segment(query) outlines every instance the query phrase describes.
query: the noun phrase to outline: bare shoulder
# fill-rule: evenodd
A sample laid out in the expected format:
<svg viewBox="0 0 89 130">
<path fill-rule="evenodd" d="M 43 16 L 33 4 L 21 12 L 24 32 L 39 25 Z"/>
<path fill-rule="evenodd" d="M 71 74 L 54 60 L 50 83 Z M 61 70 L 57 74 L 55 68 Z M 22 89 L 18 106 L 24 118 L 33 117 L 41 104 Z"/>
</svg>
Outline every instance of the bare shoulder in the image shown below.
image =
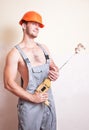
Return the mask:
<svg viewBox="0 0 89 130">
<path fill-rule="evenodd" d="M 20 56 L 18 51 L 14 46 L 8 53 L 6 57 L 6 60 L 10 61 L 14 61 L 19 60 L 19 58 Z"/>
<path fill-rule="evenodd" d="M 50 52 L 48 47 L 46 46 L 48 45 L 42 44 L 40 45 L 46 50 L 49 55 L 50 55 Z"/>
</svg>

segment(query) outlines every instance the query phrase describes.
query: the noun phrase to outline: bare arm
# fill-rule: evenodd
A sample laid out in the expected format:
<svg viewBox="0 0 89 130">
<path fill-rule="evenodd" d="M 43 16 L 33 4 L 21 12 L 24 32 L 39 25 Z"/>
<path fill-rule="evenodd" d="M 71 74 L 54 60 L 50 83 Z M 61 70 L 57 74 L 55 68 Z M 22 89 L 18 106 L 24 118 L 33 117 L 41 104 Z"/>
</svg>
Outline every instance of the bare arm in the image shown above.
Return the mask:
<svg viewBox="0 0 89 130">
<path fill-rule="evenodd" d="M 59 69 L 52 59 L 50 61 L 50 65 L 49 72 L 48 76 L 51 81 L 54 81 L 58 79 L 59 75 Z"/>
<path fill-rule="evenodd" d="M 4 70 L 4 84 L 5 88 L 17 96 L 25 100 L 30 101 L 36 103 L 38 103 L 46 101 L 47 99 L 48 98 L 46 93 L 44 94 L 39 94 L 37 93 L 31 94 L 26 91 L 20 86 L 15 82 L 16 77 L 18 69 L 19 56 L 16 49 L 15 48 L 7 55 L 6 62 Z"/>
<path fill-rule="evenodd" d="M 59 75 L 59 69 L 55 63 L 54 62 L 51 56 L 50 57 L 50 52 L 48 48 L 44 45 L 42 46 L 45 48 L 49 55 L 50 59 L 50 64 L 49 68 L 50 66 L 49 71 L 48 78 L 52 81 L 54 81 L 58 79 Z"/>
</svg>

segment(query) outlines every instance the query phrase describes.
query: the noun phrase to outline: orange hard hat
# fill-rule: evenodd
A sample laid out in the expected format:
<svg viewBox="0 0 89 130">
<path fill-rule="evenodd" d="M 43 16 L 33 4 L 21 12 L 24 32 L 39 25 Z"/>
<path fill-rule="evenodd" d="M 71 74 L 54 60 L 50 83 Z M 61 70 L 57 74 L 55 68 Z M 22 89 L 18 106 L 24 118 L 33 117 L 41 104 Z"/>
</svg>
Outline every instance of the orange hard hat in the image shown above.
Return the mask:
<svg viewBox="0 0 89 130">
<path fill-rule="evenodd" d="M 41 28 L 45 27 L 44 26 L 42 22 L 42 18 L 41 15 L 34 11 L 27 11 L 29 12 L 25 13 L 21 20 L 20 19 L 19 23 L 21 26 L 24 21 L 29 21 L 27 22 L 31 21 L 39 23 L 40 27 Z"/>
</svg>

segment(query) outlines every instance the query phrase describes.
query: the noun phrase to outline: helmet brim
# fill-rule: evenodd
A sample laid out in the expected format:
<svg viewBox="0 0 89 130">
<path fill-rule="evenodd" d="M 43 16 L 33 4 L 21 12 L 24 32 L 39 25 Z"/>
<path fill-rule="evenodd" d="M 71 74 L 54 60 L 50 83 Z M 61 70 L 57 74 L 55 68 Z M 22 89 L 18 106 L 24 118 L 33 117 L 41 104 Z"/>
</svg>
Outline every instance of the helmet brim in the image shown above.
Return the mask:
<svg viewBox="0 0 89 130">
<path fill-rule="evenodd" d="M 23 20 L 23 19 L 19 21 L 20 26 L 21 25 L 26 21 L 27 22 L 31 22 L 27 20 Z M 43 24 L 38 22 L 39 23 L 39 27 L 42 28 L 45 26 Z M 34 22 L 35 22 L 35 21 L 34 20 Z"/>
</svg>

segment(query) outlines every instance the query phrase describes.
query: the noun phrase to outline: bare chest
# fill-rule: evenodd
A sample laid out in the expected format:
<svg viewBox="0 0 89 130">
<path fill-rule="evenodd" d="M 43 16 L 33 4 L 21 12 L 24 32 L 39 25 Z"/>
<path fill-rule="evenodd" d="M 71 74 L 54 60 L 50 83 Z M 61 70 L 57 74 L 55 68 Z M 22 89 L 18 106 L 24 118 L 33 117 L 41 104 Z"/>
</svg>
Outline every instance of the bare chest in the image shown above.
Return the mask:
<svg viewBox="0 0 89 130">
<path fill-rule="evenodd" d="M 44 64 L 46 61 L 44 53 L 42 49 L 37 47 L 32 49 L 27 49 L 23 50 L 25 55 L 27 56 L 32 66 L 35 66 Z"/>
<path fill-rule="evenodd" d="M 41 48 L 36 47 L 36 48 L 31 49 L 27 48 L 23 49 L 23 51 L 25 55 L 29 60 L 31 64 L 31 66 L 34 66 L 32 67 L 37 66 L 44 64 L 45 64 L 46 61 L 44 52 L 43 51 Z M 18 69 L 24 81 L 24 86 L 27 86 L 28 80 L 28 70 L 26 64 L 21 56 L 19 55 L 20 56 L 18 65 Z"/>
</svg>

